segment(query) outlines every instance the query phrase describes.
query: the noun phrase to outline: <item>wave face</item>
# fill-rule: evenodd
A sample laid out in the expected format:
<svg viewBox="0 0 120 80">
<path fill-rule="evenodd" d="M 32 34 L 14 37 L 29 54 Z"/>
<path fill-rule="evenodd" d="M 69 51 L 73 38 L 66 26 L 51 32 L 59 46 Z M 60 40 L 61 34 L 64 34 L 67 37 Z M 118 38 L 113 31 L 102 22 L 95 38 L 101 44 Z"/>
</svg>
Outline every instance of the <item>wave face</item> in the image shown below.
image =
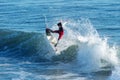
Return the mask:
<svg viewBox="0 0 120 80">
<path fill-rule="evenodd" d="M 33 58 L 34 56 L 35 58 L 34 59 L 37 59 L 36 57 L 40 58 L 42 58 L 47 52 L 48 51 L 46 47 L 47 47 L 46 40 L 45 42 L 44 35 L 38 33 L 28 32 L 17 31 L 7 30 L 1 30 L 0 35 L 1 36 L 0 39 L 1 37 L 0 44 L 0 56 L 8 57 L 21 58 L 26 58 L 27 56 L 27 59 L 33 59 Z"/>
<path fill-rule="evenodd" d="M 2 57 L 6 57 L 15 58 L 28 60 L 37 61 L 42 61 L 47 59 L 51 59 L 52 56 L 56 56 L 55 55 L 55 53 L 48 41 L 45 35 L 46 34 L 31 32 L 16 31 L 12 30 L 5 30 L 1 29 L 0 36 L 1 36 L 0 39 L 1 37 L 0 44 L 0 56 Z M 70 55 L 68 54 L 66 54 L 70 56 L 71 55 L 71 56 L 67 61 L 71 58 L 73 58 L 74 53 L 73 52 L 75 52 L 76 48 L 77 47 L 73 45 L 71 46 L 66 46 L 70 48 L 60 49 L 64 51 L 61 51 L 62 53 L 69 53 L 70 50 L 71 54 Z M 58 58 L 53 57 L 53 60 L 61 60 L 63 54 L 61 54 L 61 58 L 57 59 Z M 68 51 L 64 50 L 67 49 Z M 60 45 L 59 46 L 60 48 Z M 72 51 L 71 50 L 72 48 Z"/>
</svg>

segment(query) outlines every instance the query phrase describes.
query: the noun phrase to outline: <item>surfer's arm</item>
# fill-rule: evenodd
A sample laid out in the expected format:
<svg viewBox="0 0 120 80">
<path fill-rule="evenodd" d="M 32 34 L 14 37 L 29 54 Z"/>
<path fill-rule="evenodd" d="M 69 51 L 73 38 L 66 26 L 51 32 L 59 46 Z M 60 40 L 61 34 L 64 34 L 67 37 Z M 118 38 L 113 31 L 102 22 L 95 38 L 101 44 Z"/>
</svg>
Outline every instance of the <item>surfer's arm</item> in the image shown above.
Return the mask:
<svg viewBox="0 0 120 80">
<path fill-rule="evenodd" d="M 52 33 L 59 33 L 59 30 L 54 30 L 56 31 L 51 30 Z"/>
</svg>

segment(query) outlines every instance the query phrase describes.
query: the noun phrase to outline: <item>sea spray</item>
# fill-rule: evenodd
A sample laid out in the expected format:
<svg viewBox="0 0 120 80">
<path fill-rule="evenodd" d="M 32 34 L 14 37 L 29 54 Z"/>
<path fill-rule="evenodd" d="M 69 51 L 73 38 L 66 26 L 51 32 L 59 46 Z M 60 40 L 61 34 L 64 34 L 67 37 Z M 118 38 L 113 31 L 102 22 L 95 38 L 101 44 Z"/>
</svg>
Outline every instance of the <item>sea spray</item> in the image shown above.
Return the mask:
<svg viewBox="0 0 120 80">
<path fill-rule="evenodd" d="M 110 66 L 114 66 L 118 64 L 118 61 L 117 54 L 115 46 L 109 46 L 109 44 L 107 42 L 107 38 L 101 38 L 96 30 L 91 23 L 89 19 L 82 19 L 84 18 L 81 19 L 77 21 L 71 20 L 73 21 L 68 21 L 67 24 L 64 25 L 65 33 L 63 40 L 63 43 L 61 40 L 62 46 L 63 44 L 62 49 L 66 49 L 70 46 L 72 45 L 76 45 L 78 46 L 76 58 L 77 65 L 75 66 L 80 66 L 80 70 L 84 72 L 89 72 L 98 71 L 103 67 Z M 63 47 L 65 46 L 66 48 Z M 61 48 L 60 46 L 59 48 Z"/>
<path fill-rule="evenodd" d="M 108 66 L 113 66 L 118 64 L 118 60 L 116 54 L 116 49 L 113 47 L 111 47 L 108 45 L 106 40 L 103 40 L 99 38 L 90 39 L 92 38 L 89 39 L 88 37 L 89 40 L 87 42 L 81 43 L 81 46 L 80 44 L 77 58 L 79 64 L 80 62 L 80 65 L 83 65 L 83 68 L 82 69 L 89 71 L 94 71 L 98 70 L 103 67 Z"/>
<path fill-rule="evenodd" d="M 83 31 L 86 32 L 86 35 L 82 36 L 82 39 L 80 34 L 78 37 L 79 42 L 80 40 L 79 44 L 79 48 L 78 53 L 77 60 L 80 65 L 83 65 L 81 69 L 84 71 L 96 71 L 103 67 L 107 66 L 110 65 L 110 66 L 117 65 L 118 63 L 117 53 L 115 47 L 115 46 L 110 47 L 108 43 L 107 44 L 107 40 L 105 37 L 104 39 L 100 38 L 98 33 L 97 32 L 90 23 L 89 21 L 85 21 L 85 26 L 80 26 L 84 28 L 88 27 L 86 28 L 89 28 Z M 107 62 L 107 65 L 106 64 Z"/>
</svg>

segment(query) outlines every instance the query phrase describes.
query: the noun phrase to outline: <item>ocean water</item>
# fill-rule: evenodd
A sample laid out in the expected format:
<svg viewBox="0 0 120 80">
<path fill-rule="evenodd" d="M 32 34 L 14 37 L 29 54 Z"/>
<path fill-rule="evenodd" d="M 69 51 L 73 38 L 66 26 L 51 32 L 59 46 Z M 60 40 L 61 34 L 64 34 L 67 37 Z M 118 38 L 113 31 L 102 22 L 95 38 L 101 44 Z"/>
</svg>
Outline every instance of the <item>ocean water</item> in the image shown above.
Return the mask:
<svg viewBox="0 0 120 80">
<path fill-rule="evenodd" d="M 0 0 L 0 80 L 120 80 L 120 65 L 119 61 L 120 57 L 120 0 Z M 62 39 L 58 44 L 57 48 L 60 52 L 60 54 L 56 54 L 53 50 L 46 38 L 45 33 L 45 28 L 46 26 L 54 30 L 58 28 L 56 24 L 61 21 L 63 23 L 63 27 L 65 31 L 65 33 Z M 59 35 L 55 35 L 56 37 Z"/>
</svg>

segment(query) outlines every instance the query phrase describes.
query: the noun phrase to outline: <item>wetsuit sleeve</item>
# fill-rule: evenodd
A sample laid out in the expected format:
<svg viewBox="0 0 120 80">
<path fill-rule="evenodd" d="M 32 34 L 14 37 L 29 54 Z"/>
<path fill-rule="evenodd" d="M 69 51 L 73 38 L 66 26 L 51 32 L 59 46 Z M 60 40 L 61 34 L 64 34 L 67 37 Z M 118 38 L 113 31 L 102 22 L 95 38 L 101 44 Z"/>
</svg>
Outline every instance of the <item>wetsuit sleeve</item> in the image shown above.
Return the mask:
<svg viewBox="0 0 120 80">
<path fill-rule="evenodd" d="M 51 31 L 54 33 L 59 33 L 59 30 L 54 30 L 56 31 Z"/>
</svg>

